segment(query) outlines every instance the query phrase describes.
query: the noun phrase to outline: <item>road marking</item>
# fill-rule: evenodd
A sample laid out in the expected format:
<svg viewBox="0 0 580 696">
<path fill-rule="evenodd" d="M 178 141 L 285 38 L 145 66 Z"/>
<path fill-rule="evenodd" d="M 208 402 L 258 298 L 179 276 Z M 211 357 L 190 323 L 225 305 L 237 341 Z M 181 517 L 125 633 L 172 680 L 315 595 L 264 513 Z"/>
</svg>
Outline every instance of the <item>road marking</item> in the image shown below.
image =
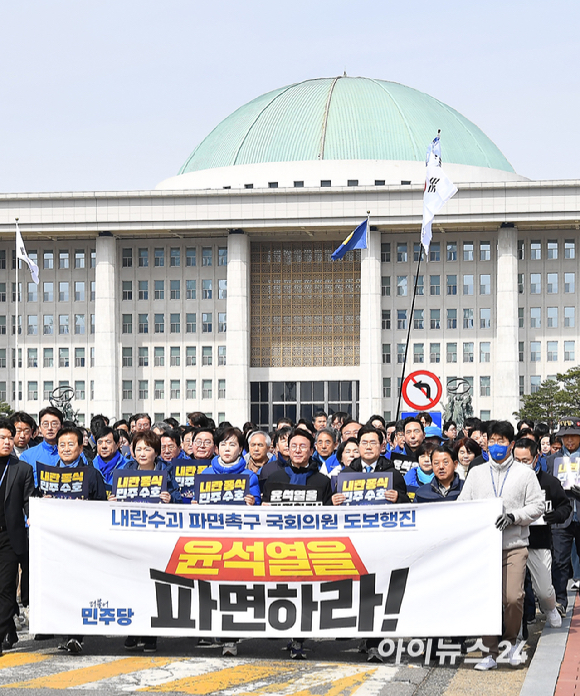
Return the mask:
<svg viewBox="0 0 580 696">
<path fill-rule="evenodd" d="M 4 653 L 0 658 L 0 670 L 29 664 L 37 663 L 49 659 L 48 655 L 39 654 L 22 652 L 23 653 L 10 653 L 8 654 Z"/>
<path fill-rule="evenodd" d="M 351 696 L 376 670 L 375 668 L 371 670 L 338 679 L 332 679 L 332 686 L 325 692 L 325 696 Z M 292 696 L 319 696 L 320 692 L 320 687 L 318 684 L 314 692 L 309 689 L 297 692 Z"/>
<path fill-rule="evenodd" d="M 173 657 L 131 657 L 82 668 L 67 671 L 26 681 L 4 685 L 0 688 L 41 688 L 62 689 L 80 686 L 88 682 L 92 682 L 145 669 L 163 666 L 180 658 Z"/>
<path fill-rule="evenodd" d="M 264 664 L 259 664 L 252 662 L 196 676 L 184 678 L 149 687 L 138 689 L 138 691 L 157 692 L 181 692 L 203 696 L 224 690 L 242 684 L 246 684 L 295 670 L 295 665 L 288 665 L 287 663 L 275 662 Z"/>
</svg>

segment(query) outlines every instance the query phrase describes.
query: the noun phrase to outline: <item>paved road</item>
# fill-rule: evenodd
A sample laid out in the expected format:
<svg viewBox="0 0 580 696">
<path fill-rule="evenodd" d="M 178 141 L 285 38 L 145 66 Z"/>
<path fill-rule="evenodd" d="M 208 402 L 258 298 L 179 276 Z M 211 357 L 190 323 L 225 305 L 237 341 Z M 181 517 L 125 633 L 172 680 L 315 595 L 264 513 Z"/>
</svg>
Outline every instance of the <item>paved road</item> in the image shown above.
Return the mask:
<svg viewBox="0 0 580 696">
<path fill-rule="evenodd" d="M 308 641 L 308 660 L 297 662 L 289 659 L 285 641 L 252 639 L 240 643 L 238 658 L 222 658 L 220 646 L 198 647 L 195 640 L 160 638 L 157 654 L 126 653 L 121 638 L 88 637 L 85 642 L 85 653 L 76 657 L 57 649 L 58 640 L 37 642 L 21 632 L 17 647 L 0 658 L 0 696 L 48 694 L 94 691 L 103 695 L 137 692 L 231 696 L 385 696 L 439 696 L 445 693 L 463 693 L 463 686 L 472 693 L 497 693 L 498 681 L 507 682 L 506 694 L 518 695 L 523 677 L 523 669 L 514 681 L 505 668 L 492 675 L 476 675 L 470 667 L 425 665 L 422 657 L 410 658 L 404 655 L 399 666 L 390 660 L 381 665 L 368 663 L 357 649 L 358 641 Z M 515 688 L 508 688 L 512 680 Z"/>
</svg>

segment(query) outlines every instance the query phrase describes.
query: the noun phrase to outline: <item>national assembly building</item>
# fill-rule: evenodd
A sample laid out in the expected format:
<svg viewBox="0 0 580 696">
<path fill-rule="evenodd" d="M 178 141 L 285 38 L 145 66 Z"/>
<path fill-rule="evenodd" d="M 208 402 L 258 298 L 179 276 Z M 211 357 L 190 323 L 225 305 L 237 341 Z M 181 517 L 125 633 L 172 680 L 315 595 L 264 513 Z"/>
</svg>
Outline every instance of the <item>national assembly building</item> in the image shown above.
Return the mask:
<svg viewBox="0 0 580 696">
<path fill-rule="evenodd" d="M 269 428 L 280 416 L 310 418 L 317 409 L 346 411 L 364 420 L 376 413 L 394 420 L 409 330 L 406 374 L 426 368 L 446 384 L 461 377 L 471 386 L 474 415 L 512 419 L 523 395 L 534 391 L 543 380 L 576 365 L 578 259 L 576 251 L 580 221 L 580 181 L 532 181 L 514 171 L 505 155 L 476 125 L 436 98 L 392 81 L 347 76 L 307 80 L 258 96 L 225 118 L 190 154 L 177 175 L 143 191 L 26 193 L 0 194 L 0 399 L 36 416 L 56 387 L 71 386 L 80 424 L 98 412 L 117 418 L 148 411 L 155 421 L 172 415 L 183 423 L 188 412 L 197 411 L 240 425 L 248 420 Z M 435 217 L 429 257 L 419 262 L 426 148 L 440 129 L 444 171 L 460 190 Z M 368 247 L 333 262 L 330 254 L 369 215 Z M 16 288 L 15 218 L 30 256 L 39 266 L 40 284 L 33 283 L 26 265 L 21 266 Z M 184 143 L 184 159 L 193 143 Z"/>
</svg>

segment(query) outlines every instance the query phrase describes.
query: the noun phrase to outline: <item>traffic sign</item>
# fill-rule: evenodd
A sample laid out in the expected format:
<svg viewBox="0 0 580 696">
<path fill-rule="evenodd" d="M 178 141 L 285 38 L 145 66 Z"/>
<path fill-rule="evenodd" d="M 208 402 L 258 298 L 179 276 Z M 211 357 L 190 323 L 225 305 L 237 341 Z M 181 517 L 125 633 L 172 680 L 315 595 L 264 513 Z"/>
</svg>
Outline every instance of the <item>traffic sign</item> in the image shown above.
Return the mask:
<svg viewBox="0 0 580 696">
<path fill-rule="evenodd" d="M 403 384 L 402 391 L 402 395 L 405 401 L 410 407 L 421 411 L 428 410 L 435 406 L 441 398 L 443 389 L 441 382 L 437 376 L 430 372 L 425 370 L 419 370 L 408 375 Z"/>
</svg>

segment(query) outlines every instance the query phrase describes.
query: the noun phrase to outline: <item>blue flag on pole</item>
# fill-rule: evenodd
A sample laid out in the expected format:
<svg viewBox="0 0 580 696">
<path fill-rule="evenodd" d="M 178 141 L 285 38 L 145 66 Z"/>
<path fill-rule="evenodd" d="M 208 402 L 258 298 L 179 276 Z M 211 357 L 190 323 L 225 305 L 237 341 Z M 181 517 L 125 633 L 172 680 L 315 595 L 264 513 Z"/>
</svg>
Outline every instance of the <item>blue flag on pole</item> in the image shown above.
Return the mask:
<svg viewBox="0 0 580 696">
<path fill-rule="evenodd" d="M 366 219 L 356 228 L 332 254 L 332 260 L 334 261 L 343 258 L 347 251 L 358 249 L 367 249 L 367 231 L 368 219 Z"/>
</svg>

